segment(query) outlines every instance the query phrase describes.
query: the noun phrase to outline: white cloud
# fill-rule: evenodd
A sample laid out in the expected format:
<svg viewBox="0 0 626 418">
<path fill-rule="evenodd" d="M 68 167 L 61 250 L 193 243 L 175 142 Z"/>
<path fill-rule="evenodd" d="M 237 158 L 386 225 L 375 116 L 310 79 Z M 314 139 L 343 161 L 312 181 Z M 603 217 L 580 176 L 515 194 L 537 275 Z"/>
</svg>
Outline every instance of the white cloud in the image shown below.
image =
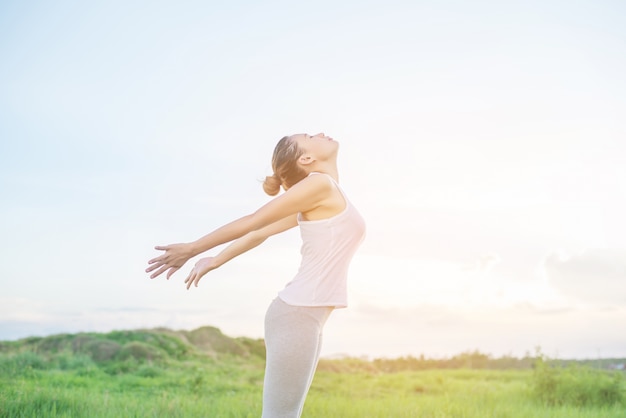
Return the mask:
<svg viewBox="0 0 626 418">
<path fill-rule="evenodd" d="M 346 353 L 389 357 L 424 354 L 435 357 L 450 356 L 466 350 L 475 349 L 495 355 L 510 354 L 520 356 L 538 346 L 549 355 L 570 358 L 574 357 L 623 356 L 626 339 L 618 331 L 626 319 L 626 310 L 622 308 L 606 310 L 587 308 L 544 308 L 529 303 L 512 306 L 490 306 L 473 309 L 425 304 L 410 308 L 381 308 L 373 306 L 358 306 L 353 309 L 334 313 L 326 326 L 324 354 Z"/>
<path fill-rule="evenodd" d="M 626 305 L 626 250 L 612 249 L 601 249 L 597 248 L 587 250 L 578 254 L 569 254 L 563 251 L 555 251 L 546 258 L 544 266 L 548 279 L 553 285 L 564 293 L 583 301 L 593 303 Z"/>
<path fill-rule="evenodd" d="M 463 263 L 453 260 L 429 259 L 366 255 L 356 257 L 351 272 L 351 302 L 358 306 L 367 306 L 371 309 L 409 309 L 424 305 L 436 305 L 462 312 L 489 307 L 505 308 L 520 304 L 531 304 L 547 308 L 559 308 L 569 305 L 567 301 L 562 297 L 539 275 L 521 281 L 503 274 L 496 269 L 500 260 L 500 255 L 493 252 L 485 252 Z"/>
</svg>

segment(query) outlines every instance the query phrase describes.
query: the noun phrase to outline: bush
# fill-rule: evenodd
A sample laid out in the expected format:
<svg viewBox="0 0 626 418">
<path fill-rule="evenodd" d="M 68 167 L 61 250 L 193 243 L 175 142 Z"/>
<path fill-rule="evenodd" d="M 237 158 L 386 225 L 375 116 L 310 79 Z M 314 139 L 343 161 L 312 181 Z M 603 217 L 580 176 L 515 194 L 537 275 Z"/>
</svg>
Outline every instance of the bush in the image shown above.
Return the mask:
<svg viewBox="0 0 626 418">
<path fill-rule="evenodd" d="M 1 374 L 9 376 L 15 376 L 27 373 L 33 370 L 42 370 L 47 368 L 47 362 L 40 356 L 34 352 L 26 351 L 14 355 L 8 356 L 4 355 L 0 356 L 0 370 Z"/>
<path fill-rule="evenodd" d="M 185 336 L 189 342 L 202 351 L 206 353 L 215 354 L 231 354 L 237 356 L 246 356 L 249 354 L 242 344 L 242 343 L 224 335 L 218 328 L 206 326 L 185 333 Z"/>
<path fill-rule="evenodd" d="M 156 348 L 147 344 L 138 341 L 134 341 L 128 343 L 124 345 L 118 354 L 116 359 L 122 360 L 126 360 L 132 358 L 139 361 L 150 361 L 159 359 L 162 357 L 162 353 Z"/>
<path fill-rule="evenodd" d="M 244 346 L 250 354 L 262 358 L 260 359 L 265 359 L 266 355 L 266 349 L 265 344 L 263 339 L 253 339 L 245 337 L 239 337 L 235 339 L 235 340 Z"/>
<path fill-rule="evenodd" d="M 189 352 L 190 347 L 182 341 L 180 337 L 175 335 L 168 335 L 165 331 L 161 332 L 155 331 L 138 330 L 136 331 L 113 331 L 105 335 L 107 339 L 114 341 L 122 345 L 135 342 L 143 344 L 145 346 L 150 346 L 156 349 L 161 355 L 164 353 L 171 357 L 179 359 L 183 358 Z"/>
<path fill-rule="evenodd" d="M 35 347 L 37 352 L 43 354 L 53 354 L 65 351 L 71 346 L 72 339 L 75 338 L 69 334 L 58 334 L 32 341 Z"/>
<path fill-rule="evenodd" d="M 141 377 L 150 378 L 158 377 L 162 375 L 163 374 L 163 370 L 159 368 L 152 365 L 141 365 L 134 373 L 134 374 Z"/>
<path fill-rule="evenodd" d="M 83 349 L 95 362 L 104 362 L 112 360 L 118 353 L 121 349 L 121 345 L 114 341 L 108 340 L 92 340 L 85 345 Z"/>
<path fill-rule="evenodd" d="M 139 369 L 140 365 L 136 360 L 130 358 L 124 361 L 111 361 L 102 366 L 102 370 L 106 373 L 110 375 L 119 375 L 126 374 L 134 372 Z"/>
<path fill-rule="evenodd" d="M 0 405 L 0 417 L 31 417 L 72 416 L 76 417 L 81 416 L 85 416 L 84 406 L 80 400 L 73 397 L 36 391 L 26 396 L 18 396 L 9 398 L 3 405 Z"/>
<path fill-rule="evenodd" d="M 595 406 L 603 406 L 616 404 L 624 402 L 623 377 L 619 372 L 613 373 L 572 365 L 565 368 L 552 366 L 543 358 L 539 358 L 536 363 L 536 367 L 533 376 L 533 393 L 536 399 L 548 405 Z"/>
<path fill-rule="evenodd" d="M 87 369 L 96 367 L 94 361 L 88 356 L 84 354 L 72 354 L 67 352 L 59 354 L 55 357 L 55 361 L 59 369 L 64 370 L 72 370 Z"/>
</svg>

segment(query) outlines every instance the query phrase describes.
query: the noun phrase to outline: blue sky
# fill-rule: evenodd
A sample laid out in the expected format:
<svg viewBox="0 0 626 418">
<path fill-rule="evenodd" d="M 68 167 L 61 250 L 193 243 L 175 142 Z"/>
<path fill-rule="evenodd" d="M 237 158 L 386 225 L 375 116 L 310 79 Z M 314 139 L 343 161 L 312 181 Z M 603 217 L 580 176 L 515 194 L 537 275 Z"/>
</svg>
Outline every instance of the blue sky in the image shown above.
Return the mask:
<svg viewBox="0 0 626 418">
<path fill-rule="evenodd" d="M 340 182 L 368 221 L 368 238 L 354 260 L 350 276 L 351 308 L 335 312 L 328 324 L 324 352 L 390 356 L 422 353 L 440 357 L 469 349 L 520 355 L 540 344 L 546 353 L 573 357 L 626 356 L 626 339 L 618 331 L 626 319 L 626 221 L 626 120 L 626 28 L 626 7 L 619 1 L 429 2 L 231 2 L 227 5 L 199 2 L 4 2 L 0 7 L 0 178 L 0 253 L 0 340 L 55 333 L 163 326 L 181 329 L 213 324 L 229 335 L 261 336 L 264 309 L 298 268 L 299 239 L 296 230 L 274 239 L 205 277 L 199 289 L 184 290 L 185 269 L 169 281 L 150 281 L 143 271 L 155 245 L 194 239 L 268 201 L 258 181 L 269 173 L 274 143 L 285 134 L 325 132 L 340 142 Z"/>
</svg>

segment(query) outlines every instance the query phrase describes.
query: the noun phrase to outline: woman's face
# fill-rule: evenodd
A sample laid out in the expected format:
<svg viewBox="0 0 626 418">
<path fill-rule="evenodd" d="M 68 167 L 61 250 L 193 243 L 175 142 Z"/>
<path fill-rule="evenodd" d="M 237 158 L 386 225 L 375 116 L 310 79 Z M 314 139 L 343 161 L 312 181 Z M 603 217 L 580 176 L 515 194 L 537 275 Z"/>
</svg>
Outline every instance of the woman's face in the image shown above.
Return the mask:
<svg viewBox="0 0 626 418">
<path fill-rule="evenodd" d="M 325 135 L 324 133 L 319 133 L 312 136 L 308 134 L 300 134 L 292 135 L 292 139 L 298 144 L 299 148 L 303 150 L 305 155 L 311 155 L 314 159 L 324 160 L 337 153 L 339 144 L 330 137 Z"/>
</svg>

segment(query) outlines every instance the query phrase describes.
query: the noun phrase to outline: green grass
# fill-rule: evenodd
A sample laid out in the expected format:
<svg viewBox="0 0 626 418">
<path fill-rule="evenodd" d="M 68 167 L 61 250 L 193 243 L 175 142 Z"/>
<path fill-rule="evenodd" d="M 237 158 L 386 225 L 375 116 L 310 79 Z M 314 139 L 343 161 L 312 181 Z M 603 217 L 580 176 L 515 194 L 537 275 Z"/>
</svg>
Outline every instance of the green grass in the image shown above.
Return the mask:
<svg viewBox="0 0 626 418">
<path fill-rule="evenodd" d="M 125 333 L 56 336 L 50 339 L 31 339 L 2 344 L 0 351 L 0 418 L 27 417 L 101 418 L 148 417 L 234 417 L 259 417 L 261 412 L 264 352 L 258 341 L 241 339 L 229 342 L 216 329 L 205 329 L 203 333 L 188 334 L 189 338 L 178 339 L 172 331 L 156 337 L 143 330 L 137 335 Z M 626 418 L 626 388 L 622 374 L 596 370 L 574 364 L 562 366 L 538 356 L 534 368 L 503 370 L 454 368 L 436 369 L 412 369 L 416 361 L 368 361 L 356 359 L 326 360 L 321 362 L 306 403 L 303 416 L 314 418 L 518 418 Z M 218 353 L 212 343 L 222 347 Z"/>
<path fill-rule="evenodd" d="M 356 417 L 392 417 L 396 418 L 439 417 L 458 417 L 475 418 L 498 417 L 522 417 L 605 418 L 626 416 L 625 405 L 615 403 L 602 406 L 582 407 L 565 404 L 556 406 L 548 405 L 535 397 L 532 389 L 533 371 L 441 370 L 429 370 L 386 374 L 361 373 L 357 374 L 343 374 L 321 373 L 317 375 L 305 409 L 311 417 Z"/>
</svg>

